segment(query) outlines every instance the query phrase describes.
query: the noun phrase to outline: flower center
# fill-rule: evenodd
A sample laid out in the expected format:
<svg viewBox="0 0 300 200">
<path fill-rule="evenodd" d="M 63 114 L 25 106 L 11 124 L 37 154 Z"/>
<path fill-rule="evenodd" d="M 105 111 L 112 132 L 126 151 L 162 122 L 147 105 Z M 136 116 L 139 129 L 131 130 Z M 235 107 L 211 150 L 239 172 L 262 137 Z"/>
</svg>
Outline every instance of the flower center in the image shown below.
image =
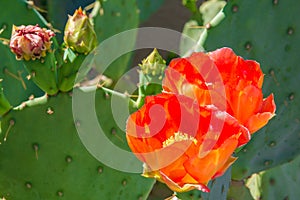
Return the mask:
<svg viewBox="0 0 300 200">
<path fill-rule="evenodd" d="M 166 147 L 171 145 L 175 143 L 175 142 L 188 141 L 192 141 L 195 145 L 197 144 L 197 140 L 193 137 L 185 133 L 180 132 L 176 132 L 176 133 L 173 134 L 175 135 L 170 136 L 168 139 L 163 142 L 163 147 Z"/>
</svg>

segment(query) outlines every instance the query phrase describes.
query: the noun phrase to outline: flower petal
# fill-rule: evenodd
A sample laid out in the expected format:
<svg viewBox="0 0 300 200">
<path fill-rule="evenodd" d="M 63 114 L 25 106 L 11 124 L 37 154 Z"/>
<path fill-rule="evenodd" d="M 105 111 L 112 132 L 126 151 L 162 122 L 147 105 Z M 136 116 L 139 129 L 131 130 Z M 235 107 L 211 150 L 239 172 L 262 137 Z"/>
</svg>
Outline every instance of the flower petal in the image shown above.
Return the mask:
<svg viewBox="0 0 300 200">
<path fill-rule="evenodd" d="M 227 170 L 238 158 L 234 157 L 231 156 L 226 162 L 223 166 L 223 167 L 220 168 L 215 174 L 212 178 L 213 179 L 214 179 L 223 175 Z"/>
<path fill-rule="evenodd" d="M 199 70 L 188 60 L 184 58 L 179 58 L 181 59 L 176 59 L 172 60 L 169 66 L 165 71 L 165 77 L 163 80 L 163 88 L 166 92 L 170 92 L 187 96 L 191 98 L 197 98 L 200 105 L 205 105 L 210 103 L 210 97 L 207 91 L 208 89 L 204 80 Z M 208 61 L 209 57 L 202 53 L 197 53 Z"/>
<path fill-rule="evenodd" d="M 227 99 L 228 103 L 229 103 L 233 113 L 232 114 L 241 124 L 245 124 L 249 119 L 254 114 L 259 111 L 262 105 L 262 99 L 263 99 L 261 90 L 253 85 L 249 85 L 242 89 L 238 88 L 232 88 L 226 87 L 226 91 Z"/>
<path fill-rule="evenodd" d="M 208 187 L 207 186 L 200 183 L 197 183 L 192 177 L 187 174 L 184 182 L 186 182 L 184 184 L 180 185 L 176 182 L 171 179 L 161 171 L 148 171 L 147 167 L 144 163 L 144 172 L 142 175 L 145 177 L 150 178 L 154 178 L 159 181 L 165 183 L 172 191 L 177 192 L 186 192 L 195 189 L 199 190 L 203 192 L 208 192 L 210 191 Z"/>
<path fill-rule="evenodd" d="M 166 176 L 162 173 L 160 173 L 162 177 L 163 182 L 172 190 L 176 192 L 185 192 L 196 189 L 201 191 L 204 192 L 210 192 L 209 188 L 205 185 L 201 183 L 186 183 L 182 186 L 180 186 L 175 182 L 172 180 L 167 176 Z"/>
<path fill-rule="evenodd" d="M 270 95 L 270 96 L 263 100 L 262 106 L 260 111 L 256 114 L 252 116 L 251 116 L 246 125 L 251 133 L 253 133 L 255 132 L 267 124 L 270 119 L 275 116 L 276 105 L 275 104 L 273 94 Z"/>
<path fill-rule="evenodd" d="M 222 76 L 224 83 L 225 84 L 229 84 L 233 86 L 237 84 L 237 80 L 242 79 L 249 81 L 249 83 L 261 88 L 263 81 L 263 74 L 260 68 L 260 64 L 255 61 L 251 60 L 245 60 L 241 57 L 236 55 L 233 51 L 232 49 L 228 48 L 224 48 L 218 49 L 212 52 L 208 53 L 209 57 L 214 61 L 220 72 Z"/>
<path fill-rule="evenodd" d="M 206 185 L 215 175 L 216 174 L 223 173 L 222 169 L 223 170 L 227 168 L 229 166 L 228 163 L 232 161 L 231 156 L 233 152 L 237 147 L 238 143 L 238 140 L 236 136 L 232 136 L 232 137 L 228 139 L 217 149 L 215 149 L 211 151 L 204 157 L 200 158 L 196 156 L 190 159 L 184 163 L 184 166 L 187 172 L 195 179 L 199 182 L 204 184 Z"/>
</svg>

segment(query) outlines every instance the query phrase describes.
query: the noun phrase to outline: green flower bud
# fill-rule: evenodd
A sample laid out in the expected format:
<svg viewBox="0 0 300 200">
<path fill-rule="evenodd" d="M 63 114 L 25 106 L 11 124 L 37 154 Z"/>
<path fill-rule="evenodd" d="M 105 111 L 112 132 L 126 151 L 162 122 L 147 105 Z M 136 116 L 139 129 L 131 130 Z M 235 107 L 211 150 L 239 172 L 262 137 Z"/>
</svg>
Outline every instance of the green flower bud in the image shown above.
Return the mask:
<svg viewBox="0 0 300 200">
<path fill-rule="evenodd" d="M 161 79 L 163 74 L 166 67 L 166 62 L 161 56 L 157 50 L 158 49 L 154 49 L 152 53 L 146 58 L 141 62 L 143 63 L 139 65 L 141 68 L 144 75 L 147 75 L 159 77 L 159 79 Z"/>
<path fill-rule="evenodd" d="M 65 27 L 64 36 L 64 41 L 67 47 L 71 48 L 75 52 L 87 54 L 93 50 L 97 45 L 97 40 L 93 25 L 91 21 L 91 20 L 81 8 L 78 8 L 73 15 L 74 16 L 69 16 L 69 18 Z"/>
</svg>

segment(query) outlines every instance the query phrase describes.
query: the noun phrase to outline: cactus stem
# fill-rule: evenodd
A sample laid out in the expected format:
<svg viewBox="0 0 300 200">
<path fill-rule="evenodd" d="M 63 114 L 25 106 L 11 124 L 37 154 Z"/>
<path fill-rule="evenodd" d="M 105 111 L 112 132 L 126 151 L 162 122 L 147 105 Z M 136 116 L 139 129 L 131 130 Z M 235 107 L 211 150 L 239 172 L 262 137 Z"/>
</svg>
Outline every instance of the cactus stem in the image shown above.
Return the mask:
<svg viewBox="0 0 300 200">
<path fill-rule="evenodd" d="M 7 138 L 12 127 L 13 125 L 14 127 L 15 122 L 12 118 L 9 123 L 9 126 L 5 134 L 4 141 L 4 142 L 7 141 Z"/>
<path fill-rule="evenodd" d="M 19 81 L 20 81 L 24 89 L 27 90 L 27 87 L 22 77 L 22 71 L 18 71 L 18 75 L 16 75 L 8 70 L 6 67 L 4 70 L 4 74 L 5 73 L 10 76 Z"/>
</svg>

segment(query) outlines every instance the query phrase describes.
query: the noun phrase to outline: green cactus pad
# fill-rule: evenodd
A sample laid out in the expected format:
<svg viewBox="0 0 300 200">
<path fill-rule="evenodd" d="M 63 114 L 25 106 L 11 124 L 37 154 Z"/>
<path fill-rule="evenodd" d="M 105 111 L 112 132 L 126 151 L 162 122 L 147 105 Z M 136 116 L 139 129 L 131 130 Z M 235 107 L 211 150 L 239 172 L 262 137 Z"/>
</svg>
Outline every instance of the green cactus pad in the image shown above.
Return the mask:
<svg viewBox="0 0 300 200">
<path fill-rule="evenodd" d="M 239 158 L 233 166 L 233 178 L 240 180 L 252 174 L 269 168 L 274 167 L 292 160 L 300 154 L 300 148 L 299 144 L 300 138 L 300 120 L 299 116 L 300 108 L 299 94 L 298 84 L 300 76 L 299 60 L 300 34 L 300 22 L 296 17 L 300 11 L 300 4 L 291 0 L 279 1 L 264 0 L 260 1 L 256 0 L 251 1 L 243 0 L 232 0 L 225 6 L 224 13 L 226 17 L 219 25 L 209 28 L 205 49 L 209 51 L 226 46 L 231 47 L 237 54 L 249 59 L 255 59 L 260 63 L 265 76 L 263 91 L 265 97 L 271 93 L 274 93 L 277 109 L 275 118 L 270 121 L 263 129 L 253 135 L 252 139 L 237 155 Z"/>
<path fill-rule="evenodd" d="M 300 184 L 300 158 L 299 155 L 296 159 L 291 162 L 274 168 L 266 171 L 267 172 L 264 172 L 262 176 L 261 187 L 262 190 L 261 197 L 262 200 L 285 199 L 295 200 L 299 198 L 300 194 L 299 186 Z"/>
<path fill-rule="evenodd" d="M 58 91 L 56 76 L 57 78 L 57 72 L 54 54 L 55 53 L 49 52 L 46 57 L 36 60 L 27 61 L 23 61 L 24 64 L 29 74 L 31 79 L 44 91 L 48 94 L 53 95 L 57 93 Z"/>
<path fill-rule="evenodd" d="M 24 104 L 16 110 L 9 112 L 2 120 L 2 127 L 0 153 L 1 158 L 0 163 L 0 197 L 5 197 L 6 200 L 23 199 L 29 199 L 33 200 L 38 199 L 104 199 L 110 200 L 121 199 L 146 199 L 154 181 L 150 179 L 143 178 L 138 174 L 130 174 L 118 171 L 107 167 L 90 155 L 80 140 L 76 131 L 75 126 L 80 126 L 80 121 L 73 121 L 72 110 L 72 99 L 71 94 L 63 93 L 54 97 L 50 97 L 45 101 L 46 95 L 39 100 L 28 102 Z M 125 133 L 118 129 L 111 115 L 110 106 L 110 101 L 102 91 L 98 91 L 96 95 L 97 102 L 96 111 L 99 116 L 105 116 L 105 123 L 101 124 L 103 129 L 109 139 L 123 148 L 128 149 L 126 144 Z M 30 105 L 26 107 L 25 104 Z"/>
</svg>

